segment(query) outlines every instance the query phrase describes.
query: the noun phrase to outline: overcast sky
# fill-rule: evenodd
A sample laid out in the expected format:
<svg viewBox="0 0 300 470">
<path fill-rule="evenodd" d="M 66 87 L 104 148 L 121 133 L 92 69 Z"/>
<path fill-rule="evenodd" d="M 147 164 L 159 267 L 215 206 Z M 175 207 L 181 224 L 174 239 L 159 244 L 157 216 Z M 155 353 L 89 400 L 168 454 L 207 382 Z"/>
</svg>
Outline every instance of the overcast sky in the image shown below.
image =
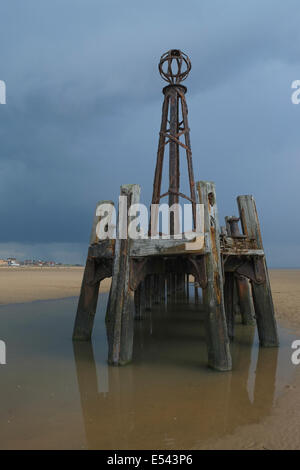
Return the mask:
<svg viewBox="0 0 300 470">
<path fill-rule="evenodd" d="M 195 176 L 195 180 L 213 180 L 216 184 L 220 216 L 237 214 L 236 195 L 253 194 L 256 199 L 269 265 L 275 267 L 300 267 L 299 202 L 300 107 L 291 103 L 291 82 L 300 78 L 300 0 L 189 0 L 185 2 L 174 0 L 25 0 L 0 0 L 0 79 L 7 83 L 7 105 L 0 105 L 0 256 L 41 257 L 66 262 L 84 262 L 96 200 L 118 198 L 120 184 L 139 183 L 142 187 L 142 201 L 148 203 L 151 196 L 161 114 L 163 82 L 157 71 L 157 64 L 162 53 L 172 48 L 180 48 L 191 57 L 192 70 L 186 82 Z"/>
</svg>

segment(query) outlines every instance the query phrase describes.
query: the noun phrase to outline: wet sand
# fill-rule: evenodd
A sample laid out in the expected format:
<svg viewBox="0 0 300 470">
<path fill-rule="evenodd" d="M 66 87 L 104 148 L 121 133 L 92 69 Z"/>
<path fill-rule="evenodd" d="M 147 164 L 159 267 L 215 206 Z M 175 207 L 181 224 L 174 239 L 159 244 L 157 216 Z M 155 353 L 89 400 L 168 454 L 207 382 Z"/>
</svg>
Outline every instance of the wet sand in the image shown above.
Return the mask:
<svg viewBox="0 0 300 470">
<path fill-rule="evenodd" d="M 293 379 L 285 385 L 285 393 L 276 402 L 271 416 L 263 420 L 261 423 L 249 426 L 239 428 L 236 432 L 217 440 L 211 441 L 206 443 L 206 448 L 211 449 L 285 449 L 300 450 L 300 365 L 295 367 L 295 373 Z M 290 329 L 295 336 L 300 340 L 300 270 L 270 270 L 270 277 L 274 303 L 275 307 L 278 324 Z"/>
<path fill-rule="evenodd" d="M 8 364 L 0 370 L 1 397 L 0 404 L 0 447 L 34 449 L 46 448 L 161 449 L 300 449 L 300 366 L 291 365 L 291 341 L 300 338 L 300 270 L 273 270 L 270 274 L 281 344 L 279 350 L 259 348 L 255 329 L 237 324 L 237 336 L 232 348 L 234 368 L 230 373 L 216 373 L 205 368 L 206 356 L 204 334 L 198 315 L 192 305 L 183 312 L 180 306 L 170 306 L 162 310 L 158 308 L 135 326 L 134 360 L 131 365 L 121 368 L 108 367 L 106 363 L 107 346 L 104 322 L 105 300 L 108 294 L 103 294 L 97 311 L 93 343 L 76 343 L 72 351 L 71 333 L 76 309 L 76 298 L 12 305 L 0 305 L 0 337 L 8 344 Z M 36 296 L 59 293 L 60 298 L 79 294 L 83 268 L 48 268 L 29 273 L 15 267 L 8 274 L 6 288 L 0 287 L 0 301 L 28 299 L 35 300 Z M 21 282 L 23 275 L 28 278 L 15 299 L 16 291 L 10 286 L 10 282 Z"/>
</svg>

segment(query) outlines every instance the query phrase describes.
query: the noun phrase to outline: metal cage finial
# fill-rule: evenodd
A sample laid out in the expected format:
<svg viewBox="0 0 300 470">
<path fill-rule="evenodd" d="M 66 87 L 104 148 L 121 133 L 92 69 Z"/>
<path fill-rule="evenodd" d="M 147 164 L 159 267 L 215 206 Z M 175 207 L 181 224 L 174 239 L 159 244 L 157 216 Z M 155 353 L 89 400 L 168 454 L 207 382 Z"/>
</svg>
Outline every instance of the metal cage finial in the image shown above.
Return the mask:
<svg viewBox="0 0 300 470">
<path fill-rule="evenodd" d="M 171 84 L 178 84 L 186 79 L 191 69 L 191 62 L 188 56 L 184 53 L 178 49 L 172 49 L 162 55 L 159 64 L 159 70 L 160 74 L 163 79 Z"/>
</svg>

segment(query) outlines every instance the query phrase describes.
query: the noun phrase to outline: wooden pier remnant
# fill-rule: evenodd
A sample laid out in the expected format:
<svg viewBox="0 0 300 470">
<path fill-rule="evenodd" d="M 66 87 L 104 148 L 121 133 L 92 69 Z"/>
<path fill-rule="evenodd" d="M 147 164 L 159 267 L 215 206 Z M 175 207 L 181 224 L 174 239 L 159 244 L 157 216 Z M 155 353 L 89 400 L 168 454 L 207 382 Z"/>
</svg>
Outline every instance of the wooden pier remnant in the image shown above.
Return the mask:
<svg viewBox="0 0 300 470">
<path fill-rule="evenodd" d="M 254 304 L 255 319 L 257 324 L 258 333 L 261 346 L 268 347 L 277 347 L 279 343 L 271 290 L 268 273 L 265 254 L 263 248 L 260 226 L 254 198 L 250 195 L 245 195 L 237 197 L 240 218 L 230 217 L 226 217 L 227 233 L 230 229 L 230 236 L 223 233 L 221 236 L 221 246 L 225 276 L 229 278 L 232 272 L 234 275 L 228 283 L 236 281 L 239 298 L 239 303 L 242 315 L 244 315 L 243 323 L 250 325 L 253 321 L 251 312 Z M 233 300 L 231 289 L 225 291 L 225 296 L 230 297 L 226 299 L 228 328 L 232 340 L 234 336 L 234 329 Z M 243 232 L 244 233 L 240 234 L 237 224 L 240 219 Z M 252 294 L 249 289 L 249 285 L 245 283 L 250 281 Z M 228 230 L 228 224 L 232 227 Z"/>
<path fill-rule="evenodd" d="M 159 65 L 159 71 L 168 84 L 163 90 L 164 99 L 150 215 L 149 232 L 145 234 L 139 228 L 133 236 L 130 228 L 135 219 L 131 209 L 137 206 L 140 200 L 140 186 L 136 184 L 121 185 L 115 238 L 111 216 L 105 212 L 105 207 L 113 205 L 111 201 L 100 201 L 97 205 L 79 300 L 73 335 L 73 341 L 89 341 L 91 338 L 101 280 L 112 277 L 106 315 L 108 338 L 108 363 L 117 366 L 126 364 L 132 360 L 133 352 L 135 321 L 142 321 L 148 311 L 158 305 L 192 300 L 189 287 L 190 277 L 194 278 L 196 311 L 204 307 L 204 312 L 208 365 L 216 370 L 227 371 L 232 369 L 230 341 L 234 339 L 235 310 L 241 312 L 242 322 L 247 325 L 253 323 L 253 308 L 255 315 L 261 346 L 278 347 L 278 338 L 267 268 L 255 203 L 252 196 L 238 196 L 239 217 L 226 217 L 226 226 L 220 229 L 215 186 L 213 182 L 203 181 L 195 182 L 193 169 L 189 127 L 187 117 L 186 88 L 180 82 L 186 78 L 191 68 L 190 59 L 179 50 L 171 50 L 162 56 Z M 181 233 L 178 202 L 181 197 L 189 203 L 192 215 L 192 230 L 188 233 Z M 190 192 L 189 197 L 180 191 L 180 150 L 184 151 L 186 158 Z M 169 221 L 169 234 L 162 234 L 159 227 L 160 200 L 168 195 Z M 167 147 L 169 151 L 169 164 L 168 191 L 161 193 L 163 164 Z M 198 301 L 198 286 L 202 289 L 203 306 Z M 100 224 L 105 225 L 104 233 L 98 230 Z M 202 224 L 197 225 L 203 208 Z M 241 219 L 242 235 L 237 225 Z"/>
</svg>

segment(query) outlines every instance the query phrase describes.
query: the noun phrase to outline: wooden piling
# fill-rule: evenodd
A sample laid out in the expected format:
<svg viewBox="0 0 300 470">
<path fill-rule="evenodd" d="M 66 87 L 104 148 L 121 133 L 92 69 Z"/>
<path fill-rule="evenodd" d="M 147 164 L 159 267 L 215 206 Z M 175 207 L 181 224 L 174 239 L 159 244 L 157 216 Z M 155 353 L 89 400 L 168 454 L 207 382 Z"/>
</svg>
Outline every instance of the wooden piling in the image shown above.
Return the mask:
<svg viewBox="0 0 300 470">
<path fill-rule="evenodd" d="M 152 303 L 151 300 L 151 280 L 149 274 L 145 279 L 145 310 L 150 312 Z"/>
<path fill-rule="evenodd" d="M 189 274 L 186 274 L 186 293 L 187 303 L 189 303 Z"/>
<path fill-rule="evenodd" d="M 74 327 L 73 334 L 73 341 L 89 341 L 91 337 L 97 305 L 100 284 L 100 280 L 94 282 L 95 272 L 95 260 L 88 257 L 86 263 L 80 294 Z"/>
<path fill-rule="evenodd" d="M 171 297 L 171 273 L 168 273 L 167 276 L 167 296 L 169 300 Z"/>
<path fill-rule="evenodd" d="M 206 312 L 205 314 L 206 336 L 208 355 L 208 363 L 210 367 L 222 371 L 232 370 L 232 363 L 226 322 L 223 293 L 223 279 L 220 248 L 220 233 L 215 188 L 214 183 L 201 181 L 197 183 L 197 187 L 200 203 L 204 204 L 204 225 L 207 253 L 205 257 L 207 280 L 207 286 L 203 290 L 203 300 Z"/>
<path fill-rule="evenodd" d="M 88 256 L 86 262 L 84 274 L 82 282 L 73 333 L 73 341 L 89 341 L 91 338 L 96 310 L 101 279 L 96 277 L 96 260 Z M 98 214 L 99 207 L 104 204 L 110 204 L 113 208 L 114 204 L 113 201 L 103 200 L 97 202 L 94 214 L 92 228 L 90 238 L 90 246 L 100 241 L 97 234 L 97 225 L 100 220 L 100 216 Z"/>
<path fill-rule="evenodd" d="M 199 299 L 198 292 L 198 284 L 195 280 L 194 282 L 194 296 L 195 304 L 198 304 Z"/>
<path fill-rule="evenodd" d="M 135 313 L 135 317 L 134 315 L 135 320 L 141 320 L 142 316 L 142 299 L 141 295 L 142 287 L 141 282 L 135 291 L 134 294 Z"/>
<path fill-rule="evenodd" d="M 163 275 L 159 275 L 159 286 L 160 298 L 160 302 L 161 304 L 165 304 L 165 276 Z"/>
<path fill-rule="evenodd" d="M 233 298 L 234 312 L 235 315 L 240 314 L 244 325 L 254 325 L 253 309 L 253 305 L 252 296 L 248 279 L 245 277 L 240 275 L 236 275 L 235 277 Z M 238 224 L 239 218 L 232 216 L 225 216 L 226 229 L 227 235 L 231 237 L 235 238 L 244 237 L 240 233 Z"/>
<path fill-rule="evenodd" d="M 154 303 L 156 304 L 160 304 L 161 302 L 161 287 L 160 282 L 161 280 L 159 274 L 155 274 L 153 277 L 153 289 Z"/>
<path fill-rule="evenodd" d="M 115 252 L 111 290 L 111 299 L 107 316 L 111 319 L 108 323 L 109 324 L 108 341 L 108 363 L 115 365 L 122 365 L 130 362 L 132 358 L 133 342 L 134 320 L 134 293 L 130 286 L 129 280 L 130 268 L 130 248 L 131 240 L 128 235 L 127 238 L 120 238 L 119 233 L 120 227 L 117 225 L 117 237 L 115 247 Z M 119 222 L 128 227 L 132 217 L 128 217 L 128 209 L 131 205 L 139 203 L 140 189 L 140 185 L 123 185 L 121 188 L 121 196 L 127 196 L 127 210 L 122 213 L 119 206 Z"/>
<path fill-rule="evenodd" d="M 233 341 L 234 337 L 235 320 L 234 301 L 233 296 L 234 298 L 234 273 L 230 272 L 225 273 L 224 294 L 225 311 L 226 315 L 227 328 L 228 334 L 230 341 Z"/>
<path fill-rule="evenodd" d="M 184 291 L 185 285 L 185 274 L 180 272 L 180 273 L 177 274 L 177 291 L 181 293 L 185 292 Z"/>
<path fill-rule="evenodd" d="M 243 276 L 236 276 L 236 282 L 237 292 L 239 300 L 239 305 L 242 322 L 245 325 L 254 325 L 255 323 L 253 312 L 254 310 L 251 293 L 250 286 L 248 279 Z"/>
<path fill-rule="evenodd" d="M 273 303 L 268 273 L 265 257 L 263 255 L 263 270 L 264 280 L 260 282 L 251 281 L 254 306 L 256 317 L 259 338 L 261 346 L 270 347 L 277 347 L 279 343 Z M 259 249 L 263 249 L 260 227 L 254 198 L 250 195 L 244 195 L 237 198 L 243 232 L 248 238 L 256 240 L 258 250 Z"/>
</svg>

